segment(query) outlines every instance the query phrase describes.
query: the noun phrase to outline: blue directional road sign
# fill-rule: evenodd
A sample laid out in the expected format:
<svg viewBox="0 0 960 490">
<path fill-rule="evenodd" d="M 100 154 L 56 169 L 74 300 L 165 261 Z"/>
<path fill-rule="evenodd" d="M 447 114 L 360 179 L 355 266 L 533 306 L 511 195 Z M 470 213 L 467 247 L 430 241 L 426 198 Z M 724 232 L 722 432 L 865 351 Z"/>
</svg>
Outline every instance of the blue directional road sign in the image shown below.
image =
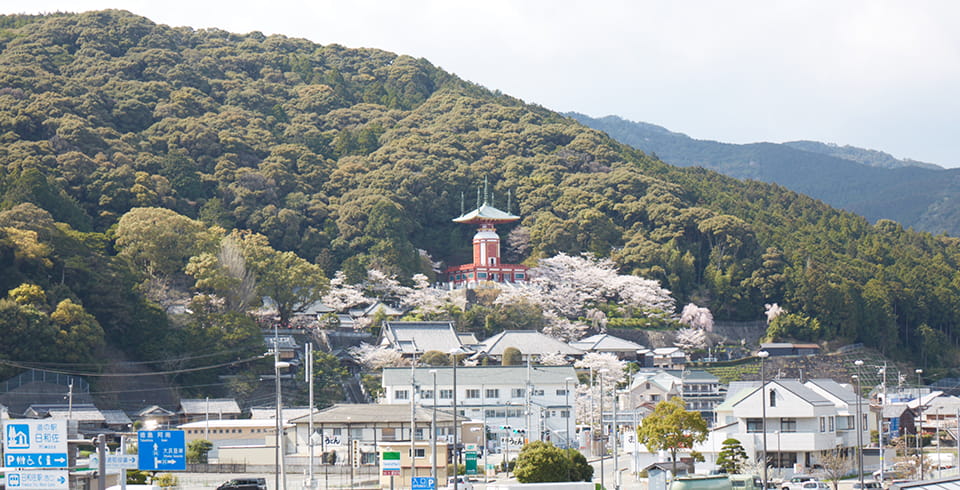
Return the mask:
<svg viewBox="0 0 960 490">
<path fill-rule="evenodd" d="M 49 419 L 45 420 L 27 420 L 20 419 L 7 421 L 4 425 L 4 466 L 14 468 L 64 468 L 68 467 L 66 421 Z"/>
<path fill-rule="evenodd" d="M 158 431 L 138 431 L 138 454 L 139 460 L 138 469 L 142 471 L 186 471 L 186 456 L 184 430 L 160 430 Z"/>
<path fill-rule="evenodd" d="M 412 490 L 434 490 L 436 487 L 436 479 L 433 477 L 412 477 Z"/>
<path fill-rule="evenodd" d="M 6 473 L 6 488 L 13 490 L 68 490 L 69 486 L 69 472 L 65 470 L 25 470 L 23 471 L 12 471 Z"/>
</svg>

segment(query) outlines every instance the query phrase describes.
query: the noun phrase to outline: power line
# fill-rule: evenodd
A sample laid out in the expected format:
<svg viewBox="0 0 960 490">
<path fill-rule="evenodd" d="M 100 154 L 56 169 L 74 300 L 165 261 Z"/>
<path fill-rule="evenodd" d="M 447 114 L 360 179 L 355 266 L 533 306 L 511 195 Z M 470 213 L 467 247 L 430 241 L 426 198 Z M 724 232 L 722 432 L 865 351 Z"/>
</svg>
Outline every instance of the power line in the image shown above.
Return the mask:
<svg viewBox="0 0 960 490">
<path fill-rule="evenodd" d="M 220 368 L 238 365 L 265 358 L 264 354 L 244 359 L 211 365 L 173 370 L 162 371 L 158 371 L 147 373 L 107 373 L 85 372 L 40 368 L 19 362 L 0 359 L 0 365 L 4 365 L 21 369 L 42 369 L 48 372 L 72 376 L 97 377 L 135 377 L 179 374 Z"/>
</svg>

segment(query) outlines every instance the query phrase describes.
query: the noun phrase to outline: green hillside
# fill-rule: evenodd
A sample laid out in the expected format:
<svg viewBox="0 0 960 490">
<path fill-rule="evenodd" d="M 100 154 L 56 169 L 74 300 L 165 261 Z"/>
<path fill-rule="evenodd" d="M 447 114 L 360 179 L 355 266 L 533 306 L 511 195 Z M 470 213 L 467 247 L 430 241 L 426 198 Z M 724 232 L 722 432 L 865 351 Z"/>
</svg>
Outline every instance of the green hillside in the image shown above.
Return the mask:
<svg viewBox="0 0 960 490">
<path fill-rule="evenodd" d="M 227 299 L 231 311 L 194 310 L 189 323 L 171 322 L 155 302 L 168 291 L 193 294 L 198 286 L 184 273 L 192 257 L 197 268 L 229 230 L 249 230 L 232 236 L 249 257 L 261 257 L 255 275 L 297 270 L 313 281 L 315 264 L 328 278 L 341 269 L 353 280 L 372 267 L 409 279 L 413 273 L 434 274 L 427 259 L 458 265 L 469 258 L 472 229 L 451 222 L 464 204 L 472 206 L 478 184 L 489 178 L 496 205 L 505 207 L 508 194 L 522 221 L 501 231 L 511 255 L 530 264 L 559 252 L 612 257 L 624 271 L 659 280 L 681 304 L 692 302 L 709 307 L 718 321 L 763 319 L 765 303 L 779 303 L 797 318 L 778 335 L 823 342 L 863 342 L 887 354 L 931 366 L 952 366 L 960 324 L 960 244 L 956 239 L 909 231 L 888 220 L 875 224 L 776 185 L 736 180 L 704 169 L 673 167 L 554 112 L 463 81 L 421 59 L 376 50 L 317 45 L 303 39 L 164 26 L 119 10 L 80 14 L 0 18 L 0 292 L 27 283 L 37 285 L 43 294 L 22 294 L 0 301 L 0 328 L 8 335 L 0 359 L 43 361 L 62 359 L 51 349 L 15 350 L 30 323 L 42 324 L 53 340 L 82 326 L 103 328 L 102 345 L 145 359 L 187 358 L 216 350 L 222 361 L 244 359 L 256 349 L 241 298 Z M 51 313 L 67 298 L 80 309 L 72 316 Z M 98 345 L 90 345 L 76 361 L 95 362 Z M 233 339 L 229 349 L 218 350 L 220 338 Z"/>
</svg>

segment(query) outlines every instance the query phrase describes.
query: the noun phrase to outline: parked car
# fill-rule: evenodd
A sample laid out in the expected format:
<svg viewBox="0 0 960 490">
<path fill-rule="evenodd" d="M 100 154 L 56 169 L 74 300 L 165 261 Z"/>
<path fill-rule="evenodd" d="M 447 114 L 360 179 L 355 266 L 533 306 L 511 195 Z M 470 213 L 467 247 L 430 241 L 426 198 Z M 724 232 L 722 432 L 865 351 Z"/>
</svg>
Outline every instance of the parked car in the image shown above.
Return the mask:
<svg viewBox="0 0 960 490">
<path fill-rule="evenodd" d="M 858 490 L 881 490 L 883 487 L 881 483 L 877 481 L 864 481 L 862 487 L 859 481 L 853 483 L 853 489 Z"/>
<path fill-rule="evenodd" d="M 816 477 L 809 475 L 797 474 L 782 483 L 781 490 L 803 490 L 803 483 L 810 481 L 816 481 Z"/>
<path fill-rule="evenodd" d="M 801 486 L 802 490 L 832 490 L 831 486 L 825 482 L 817 481 L 813 481 L 809 481 L 803 482 Z"/>
<path fill-rule="evenodd" d="M 266 480 L 263 478 L 239 478 L 237 479 L 231 479 L 217 487 L 217 490 L 267 490 Z"/>
<path fill-rule="evenodd" d="M 460 490 L 473 490 L 473 484 L 468 480 L 466 476 L 461 475 L 457 477 L 457 488 Z M 454 486 L 454 477 L 449 477 L 448 480 L 446 490 L 453 490 Z"/>
</svg>

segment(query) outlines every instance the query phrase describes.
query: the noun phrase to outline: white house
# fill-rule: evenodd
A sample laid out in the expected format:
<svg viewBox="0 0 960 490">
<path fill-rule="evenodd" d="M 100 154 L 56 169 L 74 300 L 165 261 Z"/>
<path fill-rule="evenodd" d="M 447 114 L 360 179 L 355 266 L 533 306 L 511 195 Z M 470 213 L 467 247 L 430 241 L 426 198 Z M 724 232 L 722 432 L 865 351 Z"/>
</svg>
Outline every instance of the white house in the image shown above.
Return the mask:
<svg viewBox="0 0 960 490">
<path fill-rule="evenodd" d="M 823 452 L 839 449 L 852 455 L 856 445 L 856 436 L 849 410 L 849 401 L 856 397 L 848 387 L 832 382 L 827 391 L 825 382 L 803 384 L 794 380 L 775 380 L 767 382 L 762 392 L 758 381 L 753 387 L 731 391 L 725 402 L 716 407 L 717 422 L 706 441 L 696 446 L 710 461 L 715 461 L 724 440 L 730 438 L 737 439 L 754 461 L 761 459 L 765 446 L 768 462 L 781 475 L 791 474 L 793 470 L 809 469 L 820 461 Z M 869 427 L 863 426 L 863 441 L 869 441 Z M 862 407 L 869 406 L 864 399 Z M 844 389 L 850 393 L 841 393 Z M 764 432 L 764 414 L 766 422 Z"/>
<path fill-rule="evenodd" d="M 575 389 L 578 383 L 574 369 L 570 366 L 478 366 L 457 368 L 457 412 L 466 418 L 484 422 L 493 440 L 490 446 L 497 447 L 504 437 L 534 440 L 549 440 L 562 447 L 567 444 L 567 434 L 575 431 Z M 384 368 L 383 373 L 384 398 L 380 402 L 388 404 L 409 403 L 413 392 L 416 404 L 425 407 L 451 408 L 453 400 L 453 367 L 419 367 L 414 369 L 408 368 Z"/>
</svg>

